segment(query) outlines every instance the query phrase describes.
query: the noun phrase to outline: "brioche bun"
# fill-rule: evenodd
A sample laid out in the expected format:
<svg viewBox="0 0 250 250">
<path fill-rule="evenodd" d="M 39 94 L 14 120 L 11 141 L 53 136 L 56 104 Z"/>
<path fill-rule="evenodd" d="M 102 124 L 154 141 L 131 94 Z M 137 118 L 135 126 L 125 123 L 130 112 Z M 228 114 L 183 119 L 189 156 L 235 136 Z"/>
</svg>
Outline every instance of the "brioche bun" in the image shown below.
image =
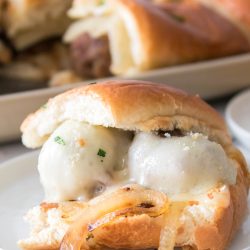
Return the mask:
<svg viewBox="0 0 250 250">
<path fill-rule="evenodd" d="M 68 43 L 73 43 L 82 33 L 87 33 L 96 38 L 101 36 L 107 34 L 109 42 L 109 46 L 111 57 L 111 63 L 110 70 L 115 75 L 130 75 L 151 69 L 190 62 L 216 58 L 250 51 L 250 44 L 247 38 L 247 34 L 230 19 L 195 0 L 170 1 L 166 0 L 118 0 L 114 1 L 107 1 L 102 5 L 97 5 L 95 1 L 74 1 L 72 7 L 69 12 L 73 17 L 77 19 L 69 28 L 64 36 L 64 41 Z M 106 8 L 103 15 L 97 15 L 94 13 L 102 12 Z"/>
<path fill-rule="evenodd" d="M 71 90 L 52 99 L 45 106 L 29 116 L 22 124 L 23 140 L 24 144 L 29 147 L 38 147 L 42 145 L 53 131 L 65 120 L 69 119 L 87 122 L 93 125 L 98 125 L 133 131 L 154 131 L 159 130 L 170 131 L 176 129 L 183 131 L 198 132 L 207 135 L 209 139 L 221 144 L 227 155 L 234 163 L 237 169 L 237 180 L 235 185 L 227 186 L 223 189 L 217 188 L 201 197 L 198 202 L 191 199 L 189 205 L 184 209 L 176 239 L 176 246 L 187 246 L 193 249 L 206 250 L 204 249 L 221 250 L 226 248 L 242 221 L 246 212 L 249 183 L 249 175 L 244 158 L 240 152 L 233 146 L 224 121 L 218 113 L 197 96 L 192 96 L 180 91 L 162 84 L 156 84 L 149 82 L 123 80 L 125 81 L 109 81 L 90 85 Z M 163 221 L 162 215 L 154 218 L 146 214 L 120 217 L 100 227 L 95 233 L 95 241 L 101 246 L 118 249 L 122 248 L 137 249 L 157 248 L 159 244 L 159 239 Z M 74 216 L 80 215 L 88 204 L 86 203 L 66 202 L 57 204 L 47 204 L 48 209 L 44 209 L 44 204 L 32 210 L 29 219 L 33 224 L 34 229 L 31 238 L 18 242 L 23 249 L 59 249 L 63 237 L 67 230 L 76 220 Z M 54 218 L 50 211 L 56 214 Z M 53 220 L 50 224 L 49 218 Z"/>
<path fill-rule="evenodd" d="M 126 80 L 122 81 L 114 80 L 86 86 L 74 89 L 57 96 L 49 101 L 45 106 L 27 117 L 21 125 L 21 130 L 23 134 L 23 142 L 25 146 L 33 148 L 40 147 L 47 138 L 64 120 L 71 119 L 86 122 L 95 125 L 99 125 L 134 131 L 141 131 L 170 130 L 178 129 L 186 131 L 200 132 L 210 137 L 214 140 L 224 145 L 231 145 L 231 139 L 227 131 L 225 123 L 219 114 L 197 96 L 191 96 L 179 90 L 167 86 L 163 84 L 156 84 L 142 81 Z"/>
</svg>

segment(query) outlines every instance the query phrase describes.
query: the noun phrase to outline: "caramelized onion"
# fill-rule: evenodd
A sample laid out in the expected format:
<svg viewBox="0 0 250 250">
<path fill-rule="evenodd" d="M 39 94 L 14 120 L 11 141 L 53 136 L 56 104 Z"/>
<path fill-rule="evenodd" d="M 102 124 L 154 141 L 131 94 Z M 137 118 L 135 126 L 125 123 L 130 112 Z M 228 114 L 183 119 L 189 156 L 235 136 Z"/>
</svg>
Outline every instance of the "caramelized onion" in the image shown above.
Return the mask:
<svg viewBox="0 0 250 250">
<path fill-rule="evenodd" d="M 88 209 L 85 209 L 82 215 L 69 229 L 63 239 L 60 248 L 62 250 L 72 250 L 89 249 L 87 242 L 88 236 L 90 232 L 94 230 L 100 226 L 108 223 L 119 216 L 134 214 L 147 214 L 153 217 L 159 216 L 163 214 L 167 211 L 169 204 L 168 200 L 165 194 L 152 190 L 145 189 L 137 185 L 131 185 L 120 189 L 114 192 L 104 195 L 93 203 L 89 205 Z"/>
<path fill-rule="evenodd" d="M 173 250 L 175 246 L 177 231 L 180 223 L 179 219 L 182 213 L 183 209 L 187 206 L 187 202 L 173 202 L 169 207 L 168 211 L 164 214 L 164 223 L 163 227 L 161 231 L 160 240 L 160 242 L 158 250 Z"/>
</svg>

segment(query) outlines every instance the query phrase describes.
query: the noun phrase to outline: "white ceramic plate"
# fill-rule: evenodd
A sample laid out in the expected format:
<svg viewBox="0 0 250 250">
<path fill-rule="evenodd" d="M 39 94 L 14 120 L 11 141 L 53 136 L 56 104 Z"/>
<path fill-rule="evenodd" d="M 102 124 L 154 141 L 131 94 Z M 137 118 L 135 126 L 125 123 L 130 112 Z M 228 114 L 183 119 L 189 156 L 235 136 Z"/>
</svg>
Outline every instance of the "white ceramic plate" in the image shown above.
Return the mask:
<svg viewBox="0 0 250 250">
<path fill-rule="evenodd" d="M 226 110 L 226 119 L 228 123 L 230 129 L 235 137 L 244 145 L 249 149 L 250 149 L 250 89 L 247 90 L 242 92 L 233 98 L 228 104 Z"/>
<path fill-rule="evenodd" d="M 242 55 L 234 56 L 221 59 L 207 61 L 170 67 L 146 72 L 132 77 L 133 79 L 146 80 L 169 84 L 175 87 L 183 89 L 192 94 L 198 94 L 202 97 L 208 99 L 231 93 L 250 85 L 250 53 Z M 0 96 L 0 116 L 1 120 L 0 125 L 0 143 L 6 141 L 17 139 L 20 135 L 19 127 L 22 121 L 29 113 L 34 111 L 43 104 L 51 97 L 70 88 L 80 86 L 79 84 L 60 87 L 30 91 L 7 95 Z M 108 79 L 116 79 L 114 77 Z M 93 82 L 96 80 L 92 80 L 89 82 Z M 97 81 L 103 80 L 102 78 Z M 87 84 L 88 82 L 82 83 Z"/>
<path fill-rule="evenodd" d="M 29 208 L 40 203 L 43 197 L 42 187 L 40 186 L 38 173 L 36 167 L 38 152 L 33 153 L 33 152 L 14 159 L 0 165 L 0 226 L 0 248 L 7 250 L 14 250 L 18 249 L 16 244 L 17 240 L 28 235 L 28 225 L 23 220 L 23 216 Z"/>
<path fill-rule="evenodd" d="M 17 240 L 28 235 L 28 228 L 22 218 L 23 216 L 29 208 L 40 203 L 43 196 L 43 192 L 39 182 L 38 173 L 36 167 L 38 152 L 33 152 L 5 163 L 0 166 L 0 224 L 0 248 L 7 250 L 14 250 L 18 249 L 16 245 Z M 229 250 L 241 250 L 250 246 L 250 216 L 248 216 L 242 228 L 237 235 Z"/>
</svg>

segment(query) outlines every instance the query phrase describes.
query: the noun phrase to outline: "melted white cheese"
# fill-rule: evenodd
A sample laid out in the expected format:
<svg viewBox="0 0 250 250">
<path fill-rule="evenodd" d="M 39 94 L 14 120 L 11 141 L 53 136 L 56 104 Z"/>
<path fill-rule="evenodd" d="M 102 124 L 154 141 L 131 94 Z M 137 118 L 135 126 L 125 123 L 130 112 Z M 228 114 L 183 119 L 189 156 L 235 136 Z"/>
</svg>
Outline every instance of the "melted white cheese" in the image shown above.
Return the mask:
<svg viewBox="0 0 250 250">
<path fill-rule="evenodd" d="M 164 192 L 170 196 L 185 194 L 198 194 L 207 192 L 211 188 L 216 187 L 218 183 L 229 184 L 235 184 L 237 171 L 233 164 L 227 157 L 223 149 L 219 144 L 210 141 L 205 137 L 199 134 L 192 134 L 188 136 L 180 137 L 174 137 L 162 138 L 150 133 L 137 133 L 129 150 L 128 161 L 130 176 L 133 181 L 144 186 Z"/>
<path fill-rule="evenodd" d="M 116 184 L 117 180 L 117 173 L 124 172 L 119 170 L 123 170 L 126 159 L 128 148 L 131 142 L 129 134 L 123 131 L 107 128 L 100 126 L 92 126 L 88 124 L 70 120 L 63 123 L 57 128 L 46 142 L 43 147 L 39 157 L 38 168 L 40 175 L 41 182 L 45 190 L 46 200 L 52 202 L 81 199 L 82 200 L 87 200 L 100 193 L 108 186 Z"/>
<path fill-rule="evenodd" d="M 101 126 L 95 126 L 85 123 L 70 120 L 64 122 L 57 128 L 44 145 L 39 157 L 38 169 L 40 173 L 41 182 L 45 190 L 46 200 L 50 202 L 56 202 L 68 200 L 88 200 L 100 194 L 105 190 L 108 192 L 128 183 L 134 182 L 147 187 L 164 192 L 173 200 L 189 200 L 198 195 L 206 193 L 220 184 L 235 184 L 237 172 L 233 162 L 228 159 L 223 149 L 219 144 L 210 141 L 204 136 L 200 134 L 192 134 L 182 137 L 174 137 L 168 136 L 163 138 L 150 133 L 138 133 L 131 142 L 131 134 L 117 129 L 106 128 Z"/>
</svg>

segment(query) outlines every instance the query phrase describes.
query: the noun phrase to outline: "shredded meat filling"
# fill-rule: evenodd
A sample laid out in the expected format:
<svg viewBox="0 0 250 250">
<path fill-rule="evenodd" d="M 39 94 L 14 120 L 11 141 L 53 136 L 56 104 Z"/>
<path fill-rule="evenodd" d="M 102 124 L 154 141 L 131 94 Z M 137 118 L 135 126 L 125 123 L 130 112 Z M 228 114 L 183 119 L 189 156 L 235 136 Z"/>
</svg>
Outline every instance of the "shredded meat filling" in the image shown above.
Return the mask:
<svg viewBox="0 0 250 250">
<path fill-rule="evenodd" d="M 110 71 L 111 58 L 109 50 L 109 43 L 108 38 L 106 35 L 96 38 L 91 37 L 88 33 L 84 33 L 74 40 L 71 45 L 70 50 L 71 59 L 73 70 L 80 76 L 84 78 L 97 78 L 104 77 L 112 75 Z"/>
</svg>

